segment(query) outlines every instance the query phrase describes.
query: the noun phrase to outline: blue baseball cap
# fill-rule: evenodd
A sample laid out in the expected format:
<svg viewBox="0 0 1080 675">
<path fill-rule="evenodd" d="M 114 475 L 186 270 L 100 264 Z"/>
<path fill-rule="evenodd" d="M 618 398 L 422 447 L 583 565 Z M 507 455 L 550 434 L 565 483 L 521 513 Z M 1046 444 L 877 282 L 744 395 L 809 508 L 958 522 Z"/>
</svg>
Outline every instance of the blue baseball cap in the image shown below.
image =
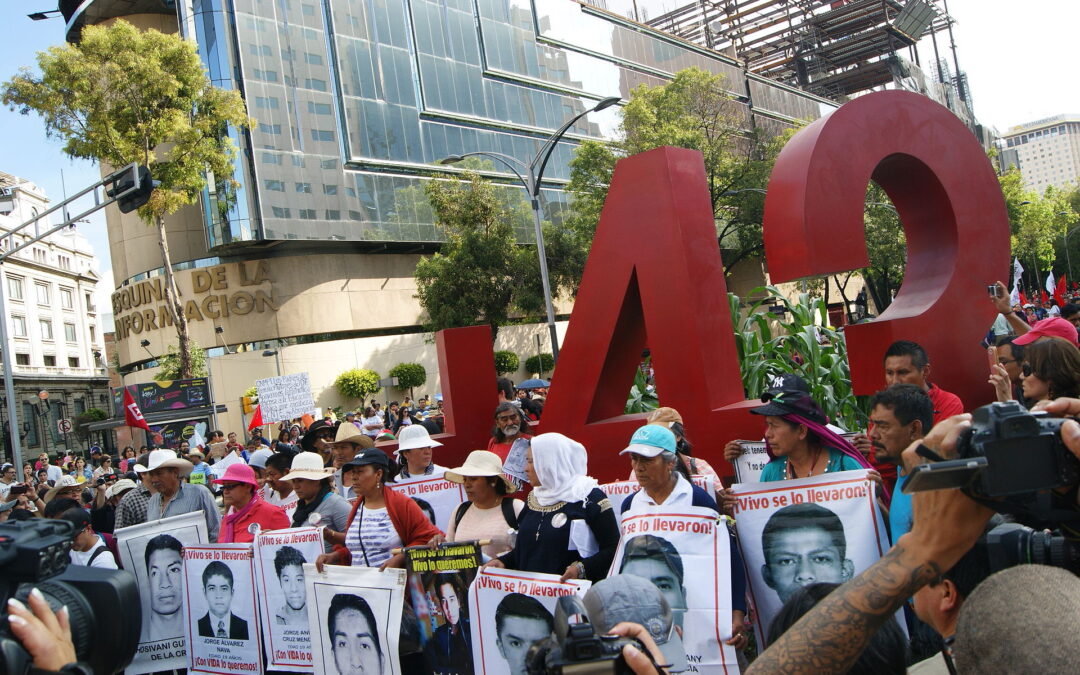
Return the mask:
<svg viewBox="0 0 1080 675">
<path fill-rule="evenodd" d="M 646 457 L 654 457 L 664 452 L 676 453 L 676 439 L 674 434 L 668 429 L 663 426 L 655 424 L 648 424 L 635 431 L 628 446 L 620 454 L 634 453 Z"/>
</svg>

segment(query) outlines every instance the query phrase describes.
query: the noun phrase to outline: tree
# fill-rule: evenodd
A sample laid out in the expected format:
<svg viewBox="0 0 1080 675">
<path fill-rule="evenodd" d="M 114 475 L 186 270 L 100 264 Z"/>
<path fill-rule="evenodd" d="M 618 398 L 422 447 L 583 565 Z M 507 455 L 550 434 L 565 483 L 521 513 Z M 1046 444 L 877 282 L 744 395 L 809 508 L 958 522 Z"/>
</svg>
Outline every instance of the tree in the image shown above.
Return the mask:
<svg viewBox="0 0 1080 675">
<path fill-rule="evenodd" d="M 530 373 L 535 373 L 541 376 L 545 372 L 551 371 L 555 364 L 553 355 L 549 353 L 542 353 L 527 358 L 525 364 L 526 371 Z"/>
<path fill-rule="evenodd" d="M 377 372 L 367 369 L 351 369 L 341 373 L 335 380 L 335 386 L 342 397 L 360 399 L 362 403 L 368 396 L 379 391 L 381 387 L 379 383 L 380 377 Z"/>
<path fill-rule="evenodd" d="M 410 398 L 414 395 L 413 389 L 423 385 L 426 381 L 426 371 L 422 365 L 418 363 L 399 363 L 392 368 L 389 372 L 389 377 L 394 377 L 398 378 L 398 388 L 409 388 Z"/>
<path fill-rule="evenodd" d="M 520 365 L 520 360 L 517 354 L 511 351 L 505 350 L 501 350 L 494 353 L 495 370 L 498 375 L 502 375 L 515 372 L 517 371 Z"/>
<path fill-rule="evenodd" d="M 883 312 L 891 303 L 893 297 L 900 287 L 906 268 L 906 239 L 904 230 L 897 213 L 883 189 L 872 181 L 867 189 L 864 211 L 865 236 L 870 265 L 862 271 L 868 292 L 879 312 Z"/>
<path fill-rule="evenodd" d="M 640 86 L 631 92 L 629 103 L 625 106 L 617 140 L 609 144 L 587 141 L 580 145 L 571 163 L 571 179 L 567 189 L 573 194 L 571 205 L 573 212 L 562 232 L 552 232 L 548 249 L 558 250 L 565 256 L 557 270 L 560 282 L 576 288 L 573 278 L 579 278 L 610 182 L 617 158 L 667 145 L 700 150 L 703 155 L 707 181 L 726 273 L 743 260 L 762 257 L 763 252 L 762 223 L 764 200 L 763 191 L 776 156 L 795 130 L 774 137 L 757 127 L 747 131 L 740 105 L 725 91 L 725 77 L 692 67 L 677 73 L 670 83 L 656 87 Z"/>
<path fill-rule="evenodd" d="M 467 171 L 461 179 L 448 181 L 430 180 L 425 189 L 440 228 L 445 232 L 446 242 L 438 253 L 420 260 L 416 268 L 417 298 L 429 317 L 426 328 L 432 332 L 446 328 L 489 324 L 493 342 L 500 326 L 508 324 L 511 311 L 537 315 L 543 307 L 542 293 L 530 287 L 537 265 L 535 248 L 517 245 L 513 225 L 529 212 L 520 191 L 515 191 L 516 201 L 498 194 L 494 186 L 472 171 Z"/>
<path fill-rule="evenodd" d="M 138 215 L 156 228 L 165 274 L 165 306 L 178 334 L 177 378 L 194 377 L 192 344 L 173 271 L 163 218 L 181 207 L 197 202 L 207 184 L 207 175 L 214 176 L 220 194 L 234 194 L 235 182 L 231 177 L 236 148 L 226 133 L 229 126 L 237 128 L 250 124 L 240 92 L 216 88 L 209 82 L 194 42 L 153 30 L 141 31 L 121 19 L 107 26 L 86 26 L 79 43 L 52 47 L 36 56 L 40 76 L 25 68 L 3 86 L 3 103 L 25 114 L 36 113 L 44 119 L 47 135 L 65 140 L 64 151 L 74 157 L 93 159 L 107 166 L 120 167 L 134 162 L 148 167 L 157 185 Z"/>
<path fill-rule="evenodd" d="M 1012 253 L 1019 258 L 1028 278 L 1027 289 L 1043 289 L 1048 272 L 1055 266 L 1058 249 L 1064 251 L 1062 238 L 1066 235 L 1069 225 L 1076 222 L 1077 214 L 1073 206 L 1071 193 L 1049 186 L 1043 195 L 1025 188 L 1020 169 L 1012 168 L 999 177 L 1010 223 Z M 1058 267 L 1058 275 L 1067 270 L 1063 264 Z"/>
<path fill-rule="evenodd" d="M 91 423 L 108 419 L 109 416 L 107 412 L 98 408 L 90 408 L 75 417 L 74 422 L 74 431 L 76 436 L 80 442 L 85 443 L 89 440 L 91 432 L 88 427 Z"/>
<path fill-rule="evenodd" d="M 196 377 L 206 377 L 208 373 L 205 351 L 194 340 L 190 340 L 189 345 L 188 370 L 186 376 L 183 371 L 181 354 L 176 345 L 170 345 L 166 354 L 158 358 L 159 369 L 153 380 L 158 381 L 170 381 L 178 379 L 186 379 Z"/>
</svg>

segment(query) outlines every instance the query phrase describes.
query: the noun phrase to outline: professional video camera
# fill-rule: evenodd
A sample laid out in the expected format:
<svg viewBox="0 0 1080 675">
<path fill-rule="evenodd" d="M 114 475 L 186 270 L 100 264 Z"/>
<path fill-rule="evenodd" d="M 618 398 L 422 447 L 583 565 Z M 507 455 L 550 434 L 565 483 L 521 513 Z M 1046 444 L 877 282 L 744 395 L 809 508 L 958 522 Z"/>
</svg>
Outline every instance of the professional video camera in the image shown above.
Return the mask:
<svg viewBox="0 0 1080 675">
<path fill-rule="evenodd" d="M 68 609 L 73 640 L 78 660 L 96 673 L 115 673 L 128 666 L 135 652 L 141 625 L 141 604 L 134 576 L 130 572 L 103 570 L 80 566 L 68 566 L 73 528 L 67 520 L 36 520 L 0 523 L 0 600 L 5 608 L 8 599 L 14 597 L 26 604 L 29 593 L 36 586 L 55 611 L 66 604 Z M 10 631 L 6 620 L 0 620 L 0 667 L 4 673 L 25 673 L 31 665 L 30 656 Z"/>
<path fill-rule="evenodd" d="M 537 641 L 530 647 L 526 660 L 528 675 L 560 675 L 564 673 L 591 675 L 611 674 L 616 675 L 633 673 L 622 656 L 622 650 L 625 645 L 632 644 L 645 654 L 650 654 L 643 644 L 637 639 L 597 634 L 589 619 L 588 612 L 579 596 L 563 596 L 558 599 L 554 620 L 554 629 L 552 637 Z"/>
<path fill-rule="evenodd" d="M 971 497 L 1000 513 L 1010 514 L 1030 526 L 1052 528 L 1066 522 L 1080 522 L 1080 512 L 1066 504 L 1054 504 L 1053 489 L 1074 486 L 1080 481 L 1080 462 L 1061 441 L 1060 429 L 1065 420 L 1046 417 L 1045 413 L 1028 411 L 1015 401 L 992 403 L 974 410 L 972 426 L 958 438 L 957 451 L 960 459 L 930 463 L 916 467 L 903 489 L 907 492 L 951 488 L 960 488 Z"/>
<path fill-rule="evenodd" d="M 1033 529 L 1017 523 L 1003 523 L 990 530 L 986 535 L 986 542 L 991 570 L 995 571 L 1022 564 L 1038 564 L 1059 567 L 1080 575 L 1080 544 L 1063 536 Z"/>
</svg>

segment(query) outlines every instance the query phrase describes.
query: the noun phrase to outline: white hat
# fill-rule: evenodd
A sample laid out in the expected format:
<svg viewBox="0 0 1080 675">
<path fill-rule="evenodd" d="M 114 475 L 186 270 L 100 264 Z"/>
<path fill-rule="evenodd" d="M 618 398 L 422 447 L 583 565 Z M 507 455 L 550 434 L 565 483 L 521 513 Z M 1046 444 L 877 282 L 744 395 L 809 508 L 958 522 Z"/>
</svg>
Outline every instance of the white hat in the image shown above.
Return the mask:
<svg viewBox="0 0 1080 675">
<path fill-rule="evenodd" d="M 508 494 L 518 491 L 518 487 L 508 480 L 504 474 L 504 469 L 498 455 L 492 452 L 484 450 L 471 451 L 463 466 L 445 471 L 444 476 L 446 480 L 463 485 L 465 477 L 499 477 L 506 487 Z"/>
<path fill-rule="evenodd" d="M 63 475 L 60 480 L 56 482 L 54 486 L 48 490 L 43 501 L 46 502 L 52 501 L 62 490 L 73 487 L 77 487 L 80 485 L 73 476 L 67 475 Z"/>
<path fill-rule="evenodd" d="M 334 468 L 324 466 L 324 460 L 320 454 L 312 452 L 300 452 L 293 458 L 289 473 L 282 480 L 304 479 L 313 480 L 321 480 L 334 475 Z"/>
<path fill-rule="evenodd" d="M 161 468 L 176 468 L 180 470 L 181 474 L 189 474 L 194 468 L 193 464 L 189 461 L 178 458 L 174 451 L 166 449 L 160 449 L 151 451 L 148 459 L 149 467 L 144 467 L 137 463 L 134 468 L 137 473 L 146 473 Z"/>
<path fill-rule="evenodd" d="M 125 478 L 118 481 L 106 490 L 106 498 L 109 499 L 122 493 L 128 490 L 136 488 L 136 484 L 130 479 Z"/>
<path fill-rule="evenodd" d="M 428 431 L 423 425 L 417 424 L 413 424 L 401 429 L 397 437 L 398 443 L 397 453 L 418 448 L 443 446 L 443 444 L 437 441 L 431 439 Z"/>
</svg>

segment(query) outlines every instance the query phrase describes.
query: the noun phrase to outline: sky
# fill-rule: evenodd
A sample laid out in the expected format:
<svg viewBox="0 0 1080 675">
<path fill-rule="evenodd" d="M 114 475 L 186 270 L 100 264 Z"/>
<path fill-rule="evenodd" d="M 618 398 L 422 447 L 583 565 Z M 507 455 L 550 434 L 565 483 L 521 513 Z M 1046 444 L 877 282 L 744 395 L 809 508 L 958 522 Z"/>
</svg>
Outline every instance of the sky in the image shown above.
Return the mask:
<svg viewBox="0 0 1080 675">
<path fill-rule="evenodd" d="M 1073 0 L 946 0 L 956 23 L 954 31 L 961 68 L 968 73 L 975 112 L 980 121 L 1003 132 L 1012 126 L 1062 113 L 1080 113 L 1080 88 L 1073 86 L 1076 26 L 1080 25 L 1080 2 Z M 69 194 L 100 179 L 98 169 L 92 162 L 65 157 L 59 140 L 47 138 L 39 118 L 0 108 L 0 126 L 4 135 L 0 147 L 0 170 L 38 183 L 53 200 L 62 198 L 62 176 Z M 4 39 L 0 41 L 0 81 L 7 81 L 22 66 L 32 66 L 37 52 L 63 41 L 63 24 L 60 18 L 32 22 L 25 14 L 56 7 L 50 0 L 8 0 L 0 3 L 0 25 L 7 26 Z M 98 307 L 110 307 L 109 296 L 114 287 L 103 211 L 77 227 L 87 236 L 100 260 L 101 282 L 98 287 Z M 689 0 L 638 0 L 640 6 L 653 1 L 682 5 Z M 939 48 L 945 51 L 948 38 L 943 32 L 939 37 Z M 923 58 L 933 58 L 929 48 Z"/>
</svg>

